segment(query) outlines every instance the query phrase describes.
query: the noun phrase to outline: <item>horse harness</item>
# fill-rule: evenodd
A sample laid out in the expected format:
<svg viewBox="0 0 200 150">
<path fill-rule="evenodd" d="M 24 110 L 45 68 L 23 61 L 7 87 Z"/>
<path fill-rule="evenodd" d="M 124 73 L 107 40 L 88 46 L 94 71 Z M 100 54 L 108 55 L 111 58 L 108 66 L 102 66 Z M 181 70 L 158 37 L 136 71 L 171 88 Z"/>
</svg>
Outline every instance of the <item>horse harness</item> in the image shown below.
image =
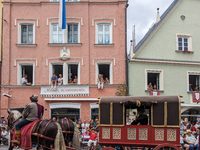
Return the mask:
<svg viewBox="0 0 200 150">
<path fill-rule="evenodd" d="M 51 120 L 49 120 L 47 124 L 45 126 L 42 132 L 42 134 L 39 134 L 38 132 L 41 125 L 45 120 L 41 120 L 36 130 L 36 133 L 32 133 L 32 135 L 37 136 L 37 145 L 39 145 L 39 138 L 43 138 L 49 140 L 54 141 L 54 139 L 46 136 L 44 134 L 46 129 L 51 122 L 55 123 L 54 122 Z M 56 126 L 57 128 L 57 125 L 55 124 Z"/>
<path fill-rule="evenodd" d="M 67 119 L 63 119 L 61 120 L 62 132 L 65 133 L 65 140 L 67 140 L 67 134 L 69 133 L 73 133 L 75 132 L 71 131 L 70 130 L 69 120 L 66 118 Z M 66 131 L 64 127 L 64 120 L 66 120 L 67 124 L 67 129 L 69 129 L 69 131 Z"/>
</svg>

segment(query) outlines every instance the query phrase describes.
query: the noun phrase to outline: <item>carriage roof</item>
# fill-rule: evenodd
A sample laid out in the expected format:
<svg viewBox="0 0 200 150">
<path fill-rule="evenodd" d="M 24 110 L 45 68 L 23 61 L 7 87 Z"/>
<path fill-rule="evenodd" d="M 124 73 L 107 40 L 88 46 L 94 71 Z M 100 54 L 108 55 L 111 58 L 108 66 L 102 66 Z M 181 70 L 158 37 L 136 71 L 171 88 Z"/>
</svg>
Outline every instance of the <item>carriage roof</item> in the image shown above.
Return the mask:
<svg viewBox="0 0 200 150">
<path fill-rule="evenodd" d="M 150 124 L 154 127 L 180 127 L 181 114 L 180 111 L 181 110 L 180 105 L 180 100 L 179 96 L 137 96 L 139 97 L 131 96 L 124 96 L 120 97 L 102 97 L 99 101 L 99 121 L 101 126 L 124 126 L 125 124 L 125 108 L 134 109 L 134 108 L 143 107 L 147 109 L 149 109 L 149 116 Z"/>
<path fill-rule="evenodd" d="M 12 108 L 7 109 L 11 111 L 15 110 L 20 111 L 18 112 L 22 113 L 24 109 L 24 107 L 16 107 Z"/>
</svg>

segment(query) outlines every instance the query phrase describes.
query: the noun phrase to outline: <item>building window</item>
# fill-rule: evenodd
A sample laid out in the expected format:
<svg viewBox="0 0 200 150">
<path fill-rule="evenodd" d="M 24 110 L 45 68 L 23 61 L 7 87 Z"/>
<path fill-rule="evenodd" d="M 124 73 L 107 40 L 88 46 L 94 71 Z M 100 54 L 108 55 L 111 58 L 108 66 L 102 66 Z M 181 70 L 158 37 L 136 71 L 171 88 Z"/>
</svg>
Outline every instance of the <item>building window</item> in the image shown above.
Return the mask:
<svg viewBox="0 0 200 150">
<path fill-rule="evenodd" d="M 59 28 L 58 24 L 51 24 L 51 42 L 54 43 L 63 43 L 63 30 L 60 28 Z"/>
<path fill-rule="evenodd" d="M 200 72 L 199 74 L 197 73 L 189 73 L 189 83 L 188 88 L 189 86 L 188 91 L 199 91 L 200 87 Z"/>
<path fill-rule="evenodd" d="M 97 108 L 92 108 L 91 111 L 91 120 L 92 118 L 95 122 L 95 119 L 99 118 L 98 117 L 98 115 L 99 109 Z"/>
<path fill-rule="evenodd" d="M 110 65 L 108 64 L 99 64 L 98 66 L 99 74 L 101 74 L 103 76 L 104 82 L 108 79 L 109 80 L 110 80 Z M 109 82 L 109 83 L 110 83 L 111 82 Z M 106 78 L 107 78 L 107 79 L 106 79 Z"/>
<path fill-rule="evenodd" d="M 60 73 L 61 74 L 63 78 L 63 83 L 64 85 L 69 84 L 80 84 L 80 72 L 79 63 L 52 63 L 50 69 L 50 76 L 49 74 L 50 82 L 51 84 L 51 77 L 53 76 L 54 72 L 59 79 L 59 77 Z"/>
<path fill-rule="evenodd" d="M 100 44 L 110 44 L 111 42 L 111 25 L 109 24 L 98 24 L 97 27 L 97 43 Z"/>
<path fill-rule="evenodd" d="M 72 120 L 74 121 L 79 119 L 80 117 L 80 109 L 70 108 L 57 108 L 55 109 L 51 109 L 51 118 L 56 117 L 57 120 L 63 119 L 63 118 L 67 117 L 67 118 Z"/>
<path fill-rule="evenodd" d="M 68 35 L 67 33 L 67 35 L 68 43 L 78 43 L 78 24 L 67 24 Z"/>
<path fill-rule="evenodd" d="M 161 70 L 146 70 L 145 85 L 145 90 L 163 90 L 163 71 Z"/>
<path fill-rule="evenodd" d="M 68 83 L 78 83 L 78 65 L 76 64 L 68 64 L 68 75 L 69 73 L 68 77 L 69 75 L 68 79 Z"/>
<path fill-rule="evenodd" d="M 191 35 L 183 35 L 177 34 L 177 50 L 180 51 L 192 51 L 192 39 Z"/>
<path fill-rule="evenodd" d="M 19 64 L 18 65 L 18 76 L 17 83 L 18 85 L 22 85 L 22 79 L 26 74 L 27 76 L 27 83 L 32 83 L 28 85 L 34 85 L 34 64 L 30 63 L 21 63 Z"/>
<path fill-rule="evenodd" d="M 20 27 L 20 34 L 19 43 L 22 44 L 34 44 L 34 25 L 32 24 L 21 24 Z"/>
<path fill-rule="evenodd" d="M 188 51 L 189 47 L 188 49 L 189 45 L 188 40 L 189 42 L 188 38 L 184 38 L 178 37 L 178 50 L 183 51 Z"/>
<path fill-rule="evenodd" d="M 53 73 L 54 75 L 54 72 L 59 79 L 59 74 L 62 74 L 63 76 L 63 65 L 52 65 L 53 69 Z"/>
</svg>

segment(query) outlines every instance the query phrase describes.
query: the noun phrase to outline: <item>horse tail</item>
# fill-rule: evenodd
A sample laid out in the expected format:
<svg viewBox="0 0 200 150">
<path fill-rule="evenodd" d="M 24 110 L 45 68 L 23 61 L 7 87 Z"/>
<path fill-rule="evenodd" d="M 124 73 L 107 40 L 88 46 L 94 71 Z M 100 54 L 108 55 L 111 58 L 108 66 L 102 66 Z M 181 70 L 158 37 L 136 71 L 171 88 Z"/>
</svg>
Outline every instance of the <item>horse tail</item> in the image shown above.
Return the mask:
<svg viewBox="0 0 200 150">
<path fill-rule="evenodd" d="M 72 123 L 74 124 L 74 128 L 73 141 L 73 145 L 72 143 L 73 147 L 73 148 L 80 149 L 80 143 L 79 139 L 78 130 L 76 124 L 77 123 Z"/>
<path fill-rule="evenodd" d="M 60 124 L 56 122 L 57 128 L 57 134 L 54 142 L 54 146 L 55 150 L 66 150 L 65 142 L 64 139 L 62 131 Z"/>
</svg>

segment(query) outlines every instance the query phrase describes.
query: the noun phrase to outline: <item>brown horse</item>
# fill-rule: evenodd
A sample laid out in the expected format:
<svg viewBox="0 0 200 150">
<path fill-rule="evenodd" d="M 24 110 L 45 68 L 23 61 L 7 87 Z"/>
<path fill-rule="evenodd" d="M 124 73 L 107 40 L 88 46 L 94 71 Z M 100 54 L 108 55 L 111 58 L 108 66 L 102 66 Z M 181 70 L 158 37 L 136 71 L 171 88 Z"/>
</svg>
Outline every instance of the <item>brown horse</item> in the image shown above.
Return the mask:
<svg viewBox="0 0 200 150">
<path fill-rule="evenodd" d="M 64 144 L 64 140 L 63 136 L 58 136 L 63 134 L 60 126 L 57 122 L 57 124 L 50 120 L 40 120 L 40 121 L 36 123 L 33 129 L 32 134 L 32 142 L 33 144 L 37 144 L 37 150 L 39 150 L 39 146 L 42 146 L 44 150 L 54 149 L 52 148 L 60 150 L 65 148 L 65 145 L 59 145 L 59 146 L 54 143 L 58 143 L 60 144 L 60 141 L 63 141 Z M 22 119 L 22 114 L 17 110 L 12 110 L 12 111 L 8 109 L 8 126 L 11 132 L 10 137 L 12 140 L 12 131 L 14 131 L 15 127 L 15 126 L 20 120 L 21 117 Z M 12 143 L 10 143 L 9 150 L 11 150 L 15 147 L 12 146 Z M 57 138 L 59 137 L 60 139 Z"/>
</svg>

